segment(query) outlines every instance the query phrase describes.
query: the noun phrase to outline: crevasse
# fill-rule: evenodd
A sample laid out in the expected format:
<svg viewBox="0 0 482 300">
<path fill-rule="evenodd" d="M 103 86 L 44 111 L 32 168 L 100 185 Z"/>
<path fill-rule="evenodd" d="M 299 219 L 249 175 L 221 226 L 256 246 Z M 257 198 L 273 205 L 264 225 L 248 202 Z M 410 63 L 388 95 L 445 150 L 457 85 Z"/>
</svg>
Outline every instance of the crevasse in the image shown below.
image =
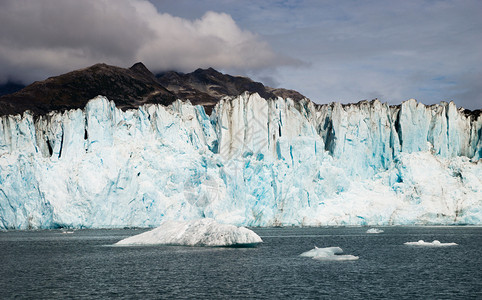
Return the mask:
<svg viewBox="0 0 482 300">
<path fill-rule="evenodd" d="M 467 116 L 452 103 L 426 106 L 411 99 L 398 106 L 389 106 L 376 100 L 347 105 L 338 104 L 317 105 L 307 100 L 296 102 L 289 99 L 262 99 L 256 94 L 245 94 L 236 97 L 222 99 L 208 117 L 202 107 L 179 101 L 169 106 L 147 105 L 135 110 L 122 111 L 104 97 L 92 99 L 83 110 L 73 110 L 34 117 L 27 112 L 22 115 L 0 117 L 0 229 L 11 229 L 71 227 L 93 228 L 135 226 L 157 226 L 164 220 L 187 220 L 209 217 L 223 223 L 253 226 L 304 225 L 475 224 L 482 224 L 482 116 Z"/>
</svg>

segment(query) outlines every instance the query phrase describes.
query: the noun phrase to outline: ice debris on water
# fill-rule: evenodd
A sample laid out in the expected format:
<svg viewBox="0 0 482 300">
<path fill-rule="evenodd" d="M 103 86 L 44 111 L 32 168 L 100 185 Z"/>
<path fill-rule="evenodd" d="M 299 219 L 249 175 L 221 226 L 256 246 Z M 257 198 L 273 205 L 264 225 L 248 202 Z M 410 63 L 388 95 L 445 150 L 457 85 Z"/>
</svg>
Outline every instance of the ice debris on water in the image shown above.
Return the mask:
<svg viewBox="0 0 482 300">
<path fill-rule="evenodd" d="M 344 252 L 343 251 L 340 247 L 333 247 L 319 248 L 315 246 L 314 249 L 305 252 L 299 255 L 302 257 L 310 257 L 316 260 L 325 261 L 347 261 L 358 260 L 359 258 L 358 256 L 350 255 L 342 255 L 340 254 Z"/>
<path fill-rule="evenodd" d="M 375 228 L 371 228 L 367 230 L 366 233 L 371 234 L 376 234 L 383 233 L 384 231 L 380 229 Z"/>
<path fill-rule="evenodd" d="M 435 240 L 432 242 L 426 242 L 422 240 L 420 240 L 416 242 L 406 242 L 404 243 L 405 245 L 416 246 L 438 247 L 451 246 L 455 246 L 459 244 L 453 242 L 447 243 L 443 243 L 437 240 Z"/>
<path fill-rule="evenodd" d="M 165 221 L 158 227 L 154 229 L 119 241 L 114 245 L 157 245 L 161 244 L 166 245 L 199 246 L 211 246 L 209 247 L 219 246 L 253 247 L 262 242 L 262 240 L 256 233 L 249 229 L 232 225 L 221 224 L 212 219 L 207 218 L 193 221 Z"/>
</svg>

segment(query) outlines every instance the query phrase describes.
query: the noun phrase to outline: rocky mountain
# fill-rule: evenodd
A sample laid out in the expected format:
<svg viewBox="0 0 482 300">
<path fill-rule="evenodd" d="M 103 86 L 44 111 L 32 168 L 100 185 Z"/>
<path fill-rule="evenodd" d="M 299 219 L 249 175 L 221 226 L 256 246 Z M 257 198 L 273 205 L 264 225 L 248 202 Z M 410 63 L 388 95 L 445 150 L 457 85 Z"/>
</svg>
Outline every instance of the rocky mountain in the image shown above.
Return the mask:
<svg viewBox="0 0 482 300">
<path fill-rule="evenodd" d="M 256 92 L 264 98 L 289 97 L 296 101 L 306 98 L 296 91 L 266 87 L 261 82 L 255 82 L 248 78 L 223 74 L 211 68 L 207 69 L 199 69 L 191 73 L 186 74 L 170 71 L 155 75 L 140 62 L 127 69 L 103 64 L 97 64 L 87 68 L 78 70 L 36 82 L 14 93 L 0 96 L 0 115 L 17 114 L 29 110 L 36 115 L 42 115 L 52 111 L 62 111 L 70 109 L 83 108 L 89 100 L 97 96 L 102 95 L 115 102 L 117 107 L 123 109 L 135 108 L 148 103 L 156 103 L 167 105 L 178 99 L 189 100 L 196 105 L 203 105 L 208 115 L 216 103 L 225 96 L 236 96 L 246 91 L 251 93 Z"/>
<path fill-rule="evenodd" d="M 190 100 L 194 105 L 203 105 L 209 113 L 217 102 L 222 98 L 226 96 L 237 96 L 246 91 L 253 93 L 258 93 L 262 98 L 269 99 L 280 97 L 285 98 L 290 98 L 296 101 L 301 100 L 306 97 L 293 90 L 289 90 L 280 88 L 272 88 L 265 86 L 260 82 L 256 82 L 246 77 L 234 76 L 223 74 L 211 68 L 207 69 L 198 69 L 191 73 L 185 74 L 172 71 L 161 73 L 156 75 L 160 83 L 172 92 L 176 94 L 177 98 Z"/>
<path fill-rule="evenodd" d="M 153 103 L 168 104 L 175 100 L 175 96 L 161 85 L 150 71 L 140 62 L 128 69 L 102 64 L 97 64 L 87 68 L 78 70 L 44 80 L 36 82 L 15 93 L 0 97 L 0 115 L 21 113 L 26 110 L 30 110 L 35 114 L 39 115 L 56 110 L 61 111 L 70 109 L 83 108 L 89 100 L 99 95 L 103 95 L 114 101 L 120 109 L 134 108 L 146 103 Z"/>
</svg>

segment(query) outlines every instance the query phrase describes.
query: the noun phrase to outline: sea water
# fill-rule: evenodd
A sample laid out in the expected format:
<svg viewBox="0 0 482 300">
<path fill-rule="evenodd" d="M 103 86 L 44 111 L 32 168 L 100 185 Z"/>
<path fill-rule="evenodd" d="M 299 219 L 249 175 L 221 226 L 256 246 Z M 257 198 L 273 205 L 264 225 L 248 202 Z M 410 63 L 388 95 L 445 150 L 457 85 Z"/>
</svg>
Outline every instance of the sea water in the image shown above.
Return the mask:
<svg viewBox="0 0 482 300">
<path fill-rule="evenodd" d="M 367 234 L 364 227 L 341 228 L 252 228 L 265 242 L 256 248 L 223 248 L 164 246 L 116 247 L 112 246 L 116 241 L 146 231 L 130 229 L 118 230 L 77 230 L 72 233 L 59 230 L 43 231 L 18 231 L 0 232 L 0 298 L 59 299 L 75 298 L 94 299 L 119 298 L 150 299 L 171 299 L 184 298 L 205 299 L 228 298 L 276 298 L 395 299 L 473 299 L 482 297 L 482 227 L 379 227 L 385 231 L 379 234 Z M 299 256 L 304 252 L 315 247 L 341 247 L 346 254 L 359 256 L 357 261 L 321 261 Z M 409 246 L 403 243 L 422 239 L 426 241 L 455 242 L 456 246 L 438 248 Z"/>
</svg>

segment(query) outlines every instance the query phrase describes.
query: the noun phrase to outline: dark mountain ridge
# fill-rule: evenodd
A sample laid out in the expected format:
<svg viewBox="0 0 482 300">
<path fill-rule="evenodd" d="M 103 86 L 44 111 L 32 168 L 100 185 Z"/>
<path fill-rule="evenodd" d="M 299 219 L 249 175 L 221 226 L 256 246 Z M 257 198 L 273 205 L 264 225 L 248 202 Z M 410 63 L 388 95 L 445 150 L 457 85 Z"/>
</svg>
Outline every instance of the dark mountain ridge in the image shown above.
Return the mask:
<svg viewBox="0 0 482 300">
<path fill-rule="evenodd" d="M 0 97 L 0 115 L 21 113 L 27 110 L 31 111 L 36 115 L 46 114 L 51 111 L 61 111 L 72 109 L 83 108 L 89 100 L 99 95 L 103 95 L 114 101 L 118 107 L 124 109 L 135 108 L 143 104 L 150 103 L 168 104 L 175 100 L 175 95 L 165 89 L 149 71 L 141 64 L 136 64 L 128 69 L 102 64 L 97 64 L 90 67 L 74 71 L 33 83 L 18 92 Z"/>
<path fill-rule="evenodd" d="M 17 114 L 29 110 L 35 115 L 42 115 L 52 111 L 61 111 L 72 109 L 83 108 L 89 100 L 97 96 L 102 95 L 115 102 L 116 106 L 122 109 L 136 108 L 147 103 L 152 103 L 168 105 L 177 99 L 189 100 L 196 105 L 203 105 L 209 115 L 216 103 L 225 96 L 236 96 L 246 91 L 251 93 L 258 92 L 263 98 L 288 97 L 299 101 L 305 97 L 296 91 L 266 87 L 261 82 L 255 82 L 248 78 L 223 74 L 211 68 L 207 69 L 198 69 L 191 73 L 185 74 L 172 71 L 162 73 L 155 75 L 140 62 L 127 69 L 103 64 L 98 64 L 41 81 L 35 82 L 19 91 L 0 97 L 0 115 Z"/>
<path fill-rule="evenodd" d="M 220 98 L 227 96 L 236 96 L 241 94 L 246 91 L 253 93 L 257 93 L 262 97 L 266 99 L 280 97 L 285 98 L 289 97 L 296 101 L 306 98 L 296 91 L 283 89 L 277 89 L 268 87 L 259 82 L 256 82 L 246 77 L 236 76 L 221 73 L 211 68 L 208 69 L 198 69 L 191 73 L 185 74 L 172 71 L 161 73 L 156 75 L 160 83 L 168 89 L 173 92 L 181 99 L 189 99 L 193 104 L 202 105 L 208 108 L 213 107 Z"/>
</svg>

